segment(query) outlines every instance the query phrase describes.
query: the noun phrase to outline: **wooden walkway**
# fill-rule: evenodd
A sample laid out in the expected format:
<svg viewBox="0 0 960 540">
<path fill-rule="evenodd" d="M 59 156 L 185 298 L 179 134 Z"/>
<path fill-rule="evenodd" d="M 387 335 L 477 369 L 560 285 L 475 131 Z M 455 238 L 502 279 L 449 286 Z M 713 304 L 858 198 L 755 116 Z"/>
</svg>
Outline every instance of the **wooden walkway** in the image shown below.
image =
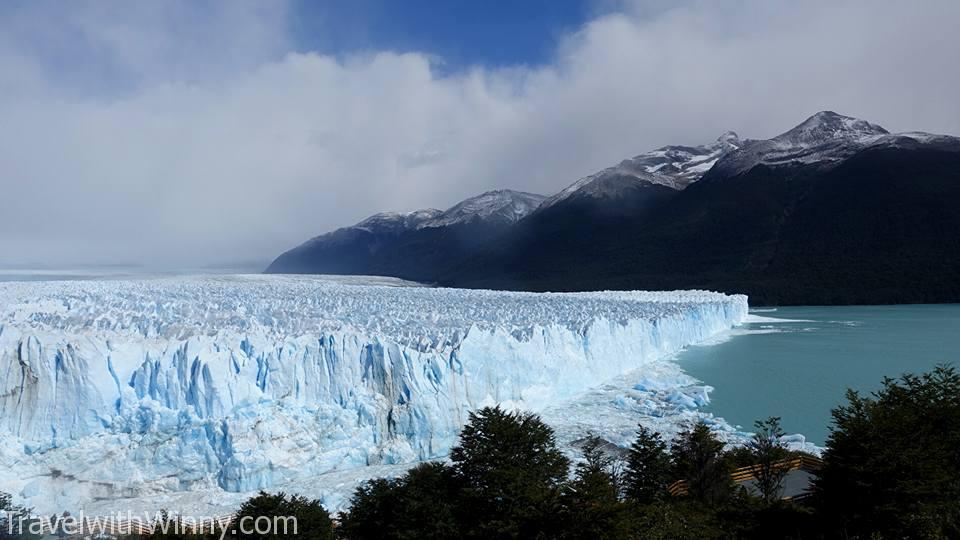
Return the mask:
<svg viewBox="0 0 960 540">
<path fill-rule="evenodd" d="M 823 461 L 813 456 L 800 456 L 775 462 L 774 467 L 785 470 L 788 476 L 796 471 L 801 471 L 809 473 L 819 470 L 823 465 Z M 736 469 L 731 473 L 731 479 L 737 484 L 750 486 L 755 481 L 760 470 L 760 466 L 749 466 Z M 686 480 L 679 480 L 669 485 L 668 490 L 672 496 L 677 496 L 688 494 L 688 488 Z M 784 494 L 782 499 L 794 499 L 802 497 L 805 493 L 805 489 L 791 489 L 789 493 Z M 803 477 L 808 478 L 809 474 Z"/>
</svg>

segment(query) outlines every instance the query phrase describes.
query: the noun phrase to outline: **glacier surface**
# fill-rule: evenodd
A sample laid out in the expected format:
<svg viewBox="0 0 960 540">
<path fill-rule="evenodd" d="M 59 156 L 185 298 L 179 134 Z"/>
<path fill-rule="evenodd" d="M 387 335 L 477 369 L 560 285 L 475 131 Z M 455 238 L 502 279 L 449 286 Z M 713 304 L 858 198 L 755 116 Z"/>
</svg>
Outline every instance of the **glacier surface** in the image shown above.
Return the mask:
<svg viewBox="0 0 960 540">
<path fill-rule="evenodd" d="M 43 513 L 64 510 L 109 513 L 139 504 L 191 511 L 229 509 L 254 490 L 283 488 L 321 495 L 330 506 L 338 506 L 359 479 L 401 470 L 415 461 L 446 456 L 470 410 L 496 403 L 543 413 L 548 421 L 577 418 L 576 410 L 590 411 L 590 392 L 629 402 L 619 426 L 625 435 L 642 415 L 688 414 L 707 399 L 708 387 L 700 387 L 663 357 L 726 331 L 747 318 L 747 297 L 700 291 L 652 292 L 527 293 L 409 287 L 398 280 L 335 279 L 300 276 L 205 276 L 137 280 L 0 283 L 0 423 L 7 434 L 0 446 L 0 488 Z M 571 440 L 584 433 L 574 421 L 557 435 Z M 625 392 L 603 384 L 627 376 L 632 377 Z"/>
</svg>

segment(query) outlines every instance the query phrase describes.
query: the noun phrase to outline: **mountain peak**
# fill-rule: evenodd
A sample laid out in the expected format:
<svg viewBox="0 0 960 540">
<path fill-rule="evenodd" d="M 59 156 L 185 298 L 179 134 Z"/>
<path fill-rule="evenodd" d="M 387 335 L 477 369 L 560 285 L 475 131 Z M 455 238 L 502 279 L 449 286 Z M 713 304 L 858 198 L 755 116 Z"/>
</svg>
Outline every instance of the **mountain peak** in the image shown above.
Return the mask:
<svg viewBox="0 0 960 540">
<path fill-rule="evenodd" d="M 535 210 L 546 198 L 542 195 L 507 189 L 497 189 L 488 191 L 462 201 L 443 212 L 442 214 L 420 224 L 419 228 L 446 226 L 459 223 L 465 223 L 476 220 L 506 224 L 514 223 Z"/>
<path fill-rule="evenodd" d="M 698 180 L 724 155 L 739 148 L 742 144 L 737 134 L 732 131 L 726 131 L 711 144 L 696 146 L 672 145 L 659 148 L 622 161 L 617 165 L 580 179 L 546 201 L 541 208 L 545 209 L 573 196 L 589 197 L 594 199 L 617 198 L 640 187 L 658 185 L 679 191 Z"/>
<path fill-rule="evenodd" d="M 858 141 L 870 138 L 890 134 L 887 130 L 880 126 L 864 120 L 839 114 L 832 111 L 822 111 L 813 115 L 800 124 L 788 131 L 771 139 L 778 142 L 806 146 L 827 143 L 839 139 Z"/>
<path fill-rule="evenodd" d="M 384 212 L 375 214 L 358 223 L 353 227 L 376 231 L 401 230 L 415 227 L 419 224 L 438 217 L 442 215 L 442 211 L 435 209 L 422 209 L 410 212 Z"/>
<path fill-rule="evenodd" d="M 739 136 L 736 132 L 732 131 L 726 131 L 716 139 L 717 144 L 726 145 L 739 146 L 740 142 Z"/>
<path fill-rule="evenodd" d="M 716 165 L 717 174 L 729 176 L 748 170 L 757 164 L 778 165 L 792 163 L 821 164 L 827 166 L 839 162 L 865 147 L 880 143 L 891 135 L 882 127 L 864 120 L 825 110 L 811 116 L 795 127 L 771 139 L 737 141 L 735 150 L 727 153 Z"/>
</svg>

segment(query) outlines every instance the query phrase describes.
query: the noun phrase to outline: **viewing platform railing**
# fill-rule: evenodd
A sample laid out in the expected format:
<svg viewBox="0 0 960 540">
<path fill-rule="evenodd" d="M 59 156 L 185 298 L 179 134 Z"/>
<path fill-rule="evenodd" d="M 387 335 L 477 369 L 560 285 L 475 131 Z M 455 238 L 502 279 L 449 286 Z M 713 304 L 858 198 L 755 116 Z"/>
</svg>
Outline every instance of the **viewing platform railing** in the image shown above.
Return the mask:
<svg viewBox="0 0 960 540">
<path fill-rule="evenodd" d="M 788 472 L 796 470 L 815 471 L 823 467 L 823 461 L 813 456 L 804 455 L 778 461 L 773 463 L 773 467 Z M 731 472 L 731 478 L 735 483 L 739 484 L 756 479 L 761 470 L 759 464 L 750 466 L 738 468 Z M 671 495 L 676 496 L 684 495 L 688 493 L 688 486 L 686 480 L 678 480 L 668 486 L 668 490 Z"/>
</svg>

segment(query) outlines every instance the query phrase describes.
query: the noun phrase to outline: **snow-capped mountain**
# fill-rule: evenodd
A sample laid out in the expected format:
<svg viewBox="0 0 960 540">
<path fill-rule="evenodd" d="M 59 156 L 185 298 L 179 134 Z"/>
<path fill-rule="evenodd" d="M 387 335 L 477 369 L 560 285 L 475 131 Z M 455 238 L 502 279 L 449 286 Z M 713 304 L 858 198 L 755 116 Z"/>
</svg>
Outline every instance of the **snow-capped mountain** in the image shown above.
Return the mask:
<svg viewBox="0 0 960 540">
<path fill-rule="evenodd" d="M 536 209 L 546 198 L 540 195 L 512 190 L 493 190 L 464 200 L 444 211 L 427 209 L 406 213 L 391 212 L 376 214 L 352 226 L 318 236 L 281 255 L 267 269 L 267 273 L 307 273 L 389 275 L 431 282 L 439 269 L 453 260 L 467 255 L 471 250 L 499 234 Z"/>
<path fill-rule="evenodd" d="M 667 146 L 639 155 L 577 181 L 544 202 L 540 209 L 546 209 L 572 197 L 600 199 L 608 198 L 615 199 L 640 187 L 655 185 L 663 186 L 675 190 L 682 190 L 700 178 L 723 156 L 739 147 L 741 143 L 736 133 L 731 131 L 723 134 L 714 143 L 697 146 Z"/>
<path fill-rule="evenodd" d="M 663 149 L 646 154 L 574 183 L 479 254 L 457 263 L 437 281 L 446 285 L 531 290 L 562 290 L 706 288 L 745 293 L 765 304 L 826 304 L 960 301 L 960 250 L 952 233 L 960 228 L 960 138 L 916 132 L 894 134 L 873 123 L 824 110 L 771 140 L 729 139 L 692 152 L 679 146 L 679 160 Z"/>
<path fill-rule="evenodd" d="M 328 508 L 337 508 L 367 474 L 363 468 L 407 464 L 446 455 L 471 410 L 493 403 L 537 412 L 630 370 L 654 367 L 664 356 L 740 324 L 748 314 L 746 297 L 700 291 L 587 293 L 559 295 L 414 287 L 382 278 L 372 286 L 357 278 L 326 279 L 278 276 L 211 276 L 122 281 L 0 282 L 0 452 L 0 490 L 44 513 L 81 510 L 91 514 L 144 509 L 228 514 L 256 489 L 295 489 L 323 499 Z M 707 391 L 684 395 L 685 379 L 674 370 L 651 369 L 644 373 L 654 390 L 639 395 L 654 422 L 684 422 L 696 416 Z"/>
<path fill-rule="evenodd" d="M 441 213 L 430 211 L 417 218 L 393 218 L 406 224 L 381 235 L 349 228 L 323 236 L 331 240 L 287 252 L 269 268 L 274 272 L 378 274 L 453 286 L 542 290 L 714 288 L 748 293 L 767 303 L 848 303 L 960 301 L 960 273 L 951 265 L 960 258 L 955 242 L 944 238 L 944 231 L 960 230 L 960 179 L 960 138 L 919 132 L 892 133 L 875 123 L 824 110 L 771 139 L 741 139 L 732 131 L 703 146 L 667 146 L 635 156 L 573 183 L 537 206 L 537 198 L 511 192 L 487 193 Z"/>
<path fill-rule="evenodd" d="M 443 215 L 443 211 L 435 209 L 424 209 L 406 213 L 392 212 L 386 212 L 375 214 L 361 221 L 351 228 L 366 230 L 372 233 L 396 233 L 416 228 L 437 218 Z"/>
<path fill-rule="evenodd" d="M 337 232 L 346 229 L 355 229 L 377 234 L 385 233 L 394 234 L 417 229 L 444 227 L 458 224 L 477 223 L 500 225 L 512 224 L 534 211 L 547 197 L 525 192 L 503 189 L 489 191 L 462 201 L 444 211 L 436 209 L 423 209 L 405 213 L 397 212 L 384 212 L 375 214 L 351 226 L 313 238 L 306 243 L 321 242 Z"/>
<path fill-rule="evenodd" d="M 892 134 L 881 126 L 859 119 L 838 114 L 831 111 L 820 111 L 789 131 L 767 140 L 744 140 L 738 149 L 725 155 L 717 164 L 715 175 L 730 176 L 745 172 L 760 164 L 772 166 L 791 164 L 819 164 L 825 166 L 836 164 L 869 147 L 928 144 L 936 142 L 949 144 L 952 139 L 955 143 L 958 138 L 918 132 Z"/>
<path fill-rule="evenodd" d="M 838 114 L 832 111 L 822 111 L 815 114 L 797 126 L 786 132 L 771 139 L 786 146 L 805 147 L 816 147 L 832 141 L 842 141 L 840 140 L 864 142 L 889 133 L 886 129 L 867 121 Z"/>
<path fill-rule="evenodd" d="M 461 201 L 445 211 L 434 209 L 423 209 L 405 213 L 395 212 L 385 212 L 372 215 L 349 228 L 361 229 L 375 233 L 396 233 L 416 229 L 443 227 L 474 222 L 480 222 L 488 224 L 512 224 L 535 210 L 547 197 L 541 195 L 505 189 L 488 191 Z"/>
<path fill-rule="evenodd" d="M 480 221 L 485 223 L 507 225 L 515 223 L 535 210 L 547 198 L 541 195 L 505 189 L 489 191 L 462 201 L 445 211 L 433 217 L 418 224 L 416 228 L 443 227 L 458 224 Z"/>
</svg>

